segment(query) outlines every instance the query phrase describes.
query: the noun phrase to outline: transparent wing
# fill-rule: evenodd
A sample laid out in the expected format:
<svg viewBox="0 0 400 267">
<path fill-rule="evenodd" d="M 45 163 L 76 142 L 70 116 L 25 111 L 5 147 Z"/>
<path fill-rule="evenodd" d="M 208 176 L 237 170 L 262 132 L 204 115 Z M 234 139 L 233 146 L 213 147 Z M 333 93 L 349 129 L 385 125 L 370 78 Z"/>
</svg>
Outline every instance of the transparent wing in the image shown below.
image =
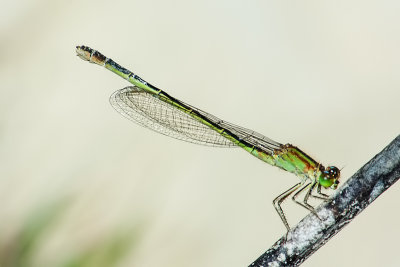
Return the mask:
<svg viewBox="0 0 400 267">
<path fill-rule="evenodd" d="M 159 99 L 158 97 L 146 92 L 139 88 L 134 86 L 130 86 L 119 90 L 113 93 L 110 98 L 111 105 L 120 113 L 127 118 L 142 126 L 157 132 L 174 138 L 193 143 L 212 146 L 225 147 L 236 147 L 236 144 L 223 136 L 202 122 L 197 120 L 187 113 Z M 268 152 L 272 153 L 274 149 L 277 149 L 282 145 L 256 132 L 224 121 L 214 116 L 188 104 L 184 103 L 191 109 L 196 111 L 220 127 L 228 130 L 238 137 L 239 141 L 243 140 L 252 145 L 257 146 Z"/>
</svg>

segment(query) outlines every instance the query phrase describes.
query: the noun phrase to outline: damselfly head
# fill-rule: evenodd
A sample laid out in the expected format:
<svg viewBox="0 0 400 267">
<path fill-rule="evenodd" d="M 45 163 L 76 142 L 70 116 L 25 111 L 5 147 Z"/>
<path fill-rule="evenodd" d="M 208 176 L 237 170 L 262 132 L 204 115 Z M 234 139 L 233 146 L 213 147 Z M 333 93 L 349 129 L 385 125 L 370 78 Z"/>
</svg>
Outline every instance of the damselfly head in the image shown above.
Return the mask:
<svg viewBox="0 0 400 267">
<path fill-rule="evenodd" d="M 339 181 L 340 175 L 340 171 L 337 167 L 333 166 L 329 166 L 324 170 L 323 171 L 319 179 L 319 183 L 324 187 L 326 188 L 330 187 L 331 189 L 335 189 L 337 188 L 339 183 L 341 182 Z"/>
</svg>

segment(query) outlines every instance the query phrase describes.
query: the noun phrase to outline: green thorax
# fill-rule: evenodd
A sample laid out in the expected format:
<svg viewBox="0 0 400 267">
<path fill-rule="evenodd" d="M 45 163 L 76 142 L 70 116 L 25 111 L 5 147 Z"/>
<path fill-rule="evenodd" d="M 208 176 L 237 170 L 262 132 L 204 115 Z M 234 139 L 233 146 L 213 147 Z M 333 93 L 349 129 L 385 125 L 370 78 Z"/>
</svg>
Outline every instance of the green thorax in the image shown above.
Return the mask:
<svg viewBox="0 0 400 267">
<path fill-rule="evenodd" d="M 309 156 L 298 148 L 290 144 L 285 144 L 287 145 L 282 145 L 280 149 L 276 149 L 272 154 L 268 154 L 260 150 L 256 149 L 252 149 L 251 154 L 252 154 L 263 161 L 299 176 L 306 177 L 314 177 L 314 179 L 319 178 L 325 168 Z"/>
</svg>

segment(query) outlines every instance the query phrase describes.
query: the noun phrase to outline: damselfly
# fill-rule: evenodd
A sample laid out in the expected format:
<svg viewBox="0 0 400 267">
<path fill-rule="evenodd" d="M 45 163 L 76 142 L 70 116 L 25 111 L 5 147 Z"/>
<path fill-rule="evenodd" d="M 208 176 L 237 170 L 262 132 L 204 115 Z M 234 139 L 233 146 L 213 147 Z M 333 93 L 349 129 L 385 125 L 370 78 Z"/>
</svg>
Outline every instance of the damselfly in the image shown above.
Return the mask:
<svg viewBox="0 0 400 267">
<path fill-rule="evenodd" d="M 205 145 L 224 147 L 241 147 L 252 155 L 265 162 L 294 174 L 300 177 L 300 181 L 274 199 L 272 203 L 289 232 L 290 228 L 281 206 L 282 202 L 291 195 L 293 200 L 298 204 L 316 214 L 313 207 L 308 202 L 310 196 L 325 200 L 329 197 L 320 191 L 322 187 L 336 189 L 339 183 L 340 170 L 333 166 L 325 167 L 291 144 L 281 144 L 253 131 L 222 120 L 217 117 L 183 102 L 150 84 L 132 72 L 126 69 L 97 51 L 85 46 L 77 46 L 76 51 L 78 56 L 84 60 L 103 66 L 130 82 L 133 86 L 126 87 L 113 93 L 110 99 L 111 105 L 124 116 L 138 124 L 152 130 L 171 137 L 189 142 Z M 307 190 L 304 197 L 300 202 L 297 198 L 303 190 Z"/>
</svg>

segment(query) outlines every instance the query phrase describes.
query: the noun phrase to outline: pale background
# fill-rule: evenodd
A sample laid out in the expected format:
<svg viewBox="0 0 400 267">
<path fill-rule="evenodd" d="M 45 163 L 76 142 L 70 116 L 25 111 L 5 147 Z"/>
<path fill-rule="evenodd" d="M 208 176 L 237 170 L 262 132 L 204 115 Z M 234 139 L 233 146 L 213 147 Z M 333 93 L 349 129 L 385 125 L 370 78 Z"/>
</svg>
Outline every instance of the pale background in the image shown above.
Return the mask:
<svg viewBox="0 0 400 267">
<path fill-rule="evenodd" d="M 133 124 L 114 111 L 107 101 L 113 91 L 128 85 L 126 81 L 98 66 L 89 64 L 75 56 L 75 45 L 89 45 L 175 97 L 236 124 L 253 129 L 279 142 L 295 144 L 323 163 L 344 167 L 342 173 L 344 181 L 400 133 L 399 115 L 400 79 L 400 21 L 398 1 L 183 1 L 4 1 L 0 13 L 0 172 L 1 222 L 12 230 L 33 208 L 66 196 L 73 198 L 72 208 L 41 249 L 38 258 L 38 266 L 95 239 L 97 235 L 125 224 L 142 224 L 141 240 L 120 266 L 247 266 L 284 234 L 285 229 L 271 204 L 272 199 L 297 181 L 297 177 L 267 165 L 238 149 L 222 149 L 199 146 L 165 137 Z M 398 266 L 398 255 L 400 187 L 398 183 L 387 191 L 349 225 L 307 261 L 303 266 Z M 285 208 L 290 223 L 294 224 L 308 212 L 287 201 Z"/>
</svg>

